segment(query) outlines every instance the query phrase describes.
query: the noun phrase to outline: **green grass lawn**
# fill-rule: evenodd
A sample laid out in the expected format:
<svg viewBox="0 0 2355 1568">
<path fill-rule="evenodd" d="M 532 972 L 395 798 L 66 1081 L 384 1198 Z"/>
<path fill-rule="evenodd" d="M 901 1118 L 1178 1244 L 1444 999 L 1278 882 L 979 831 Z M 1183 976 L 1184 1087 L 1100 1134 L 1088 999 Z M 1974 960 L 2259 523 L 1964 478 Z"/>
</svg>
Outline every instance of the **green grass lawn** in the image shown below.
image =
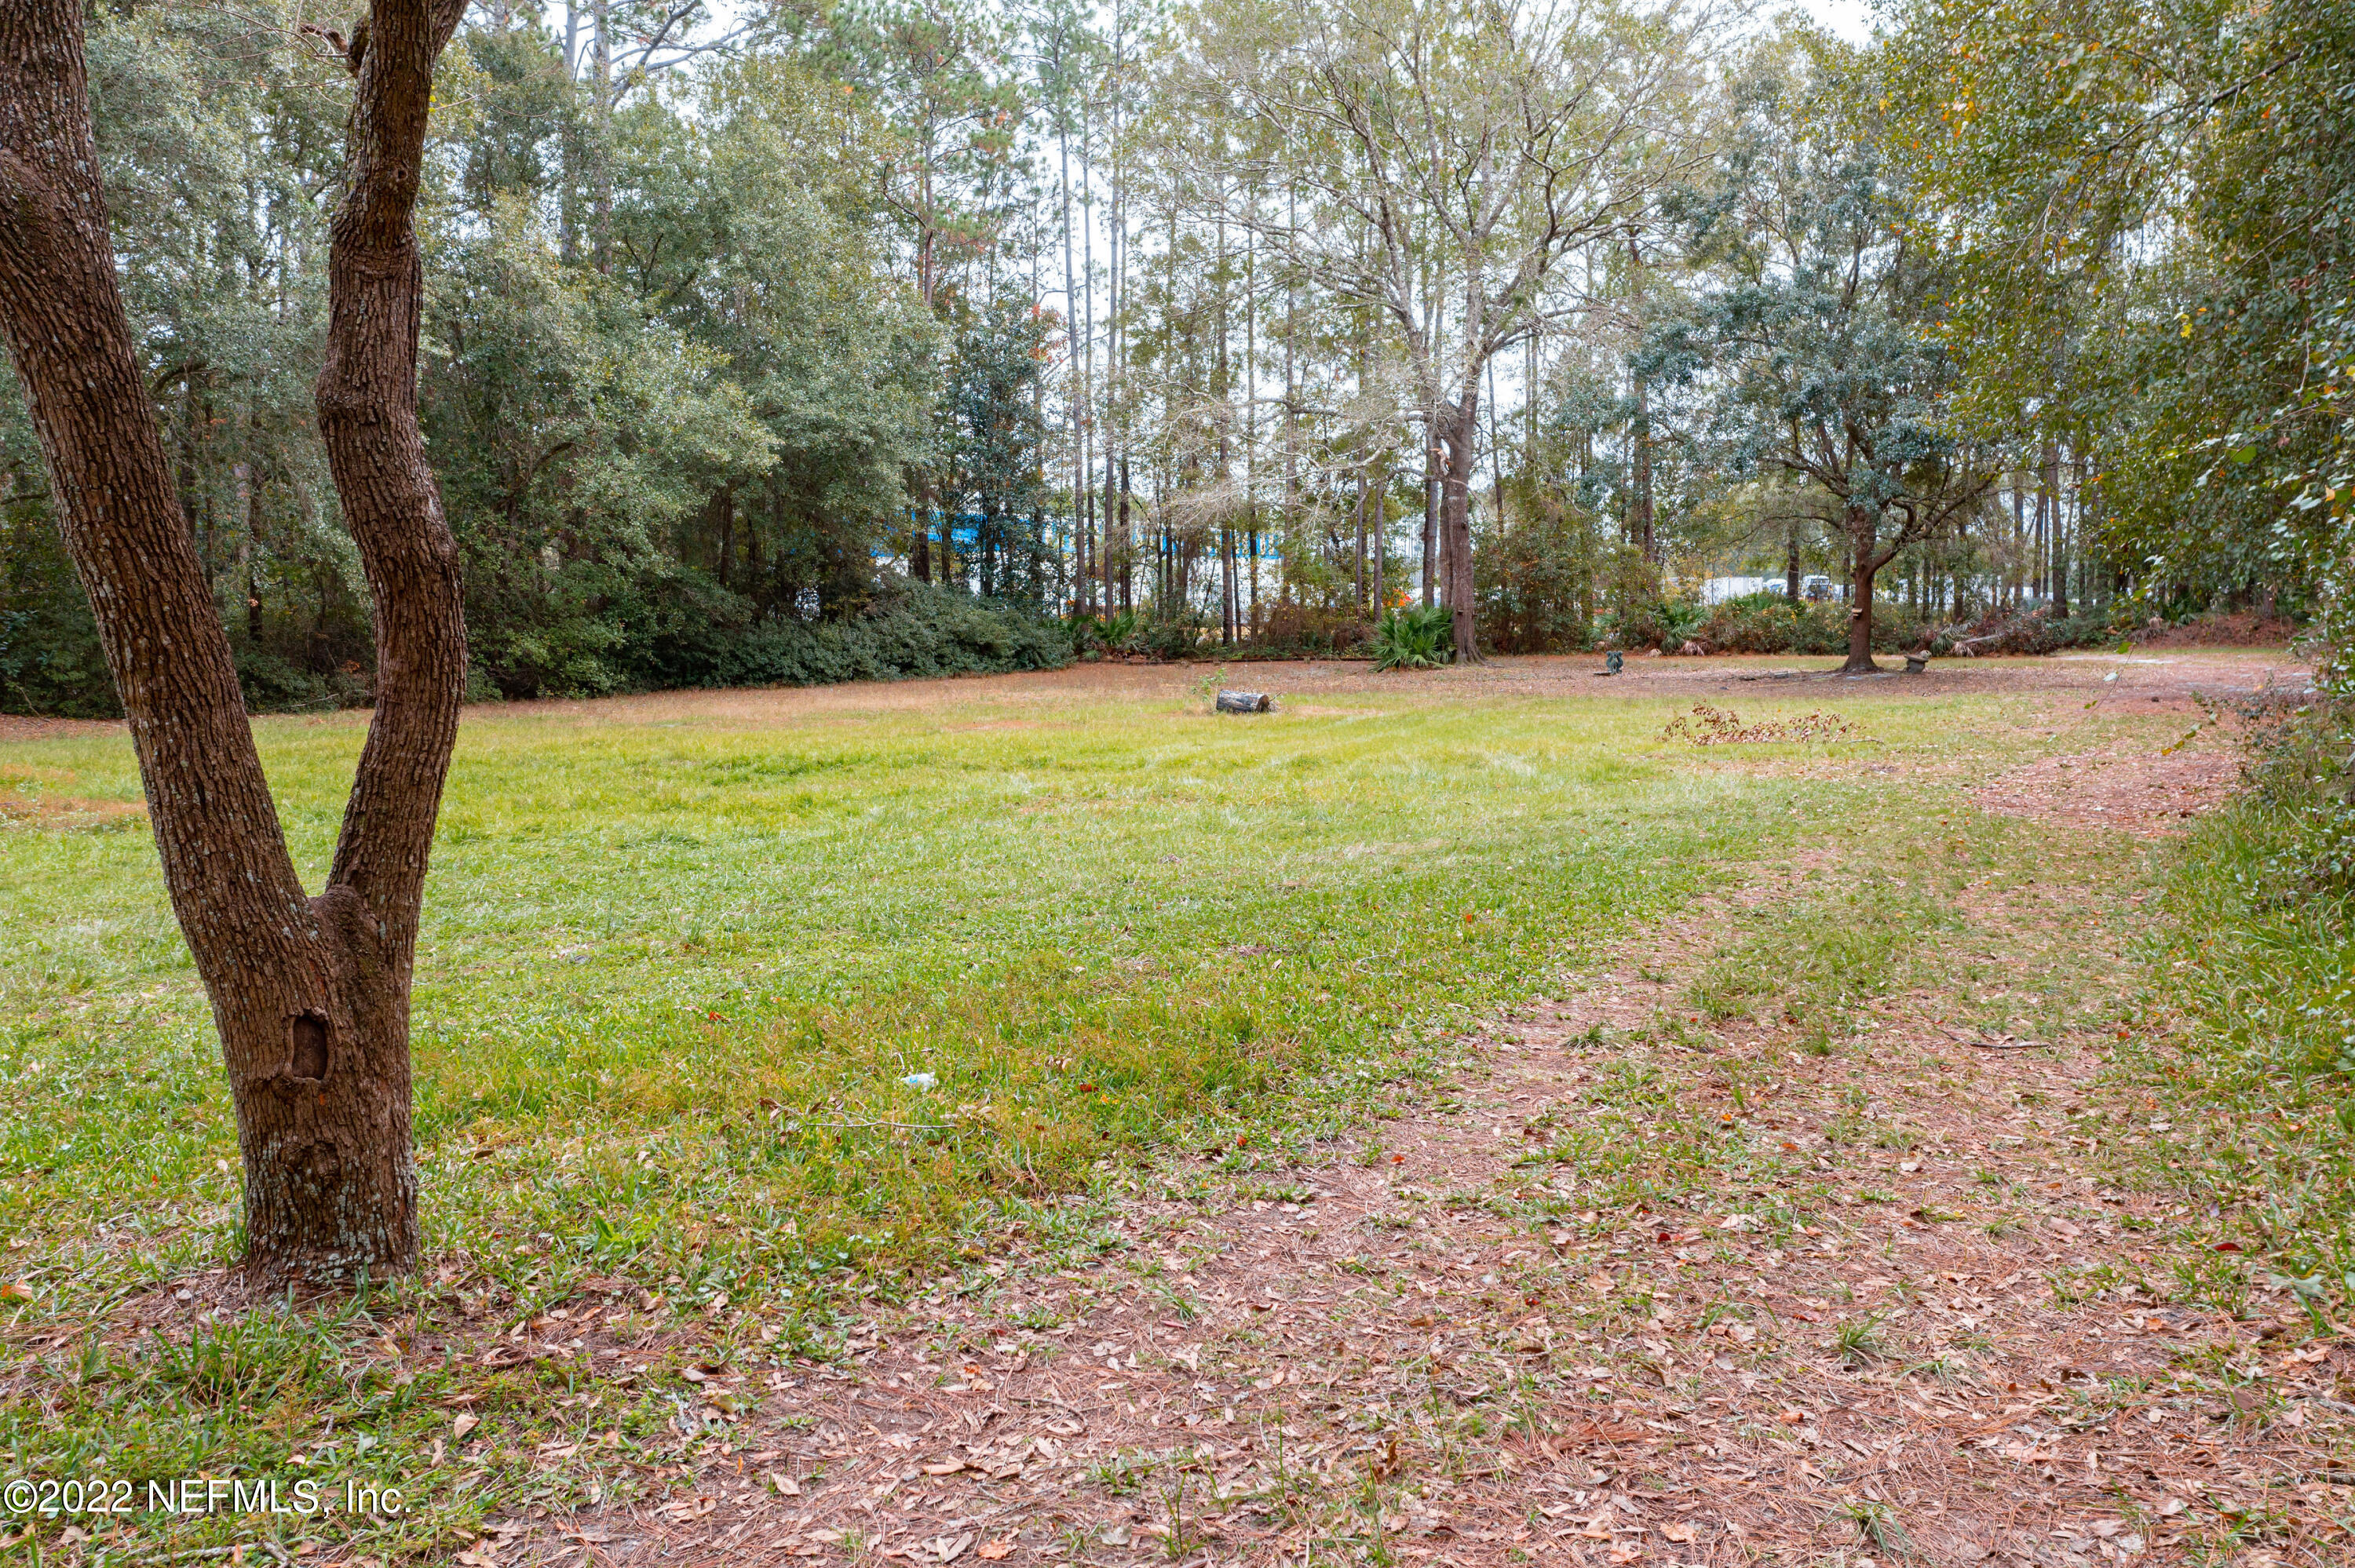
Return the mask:
<svg viewBox="0 0 2355 1568">
<path fill-rule="evenodd" d="M 16 1278 L 12 1345 L 51 1359 L 0 1411 L 12 1471 L 120 1476 L 274 1471 L 326 1446 L 348 1469 L 404 1476 L 462 1388 L 488 1425 L 519 1434 L 379 1544 L 397 1554 L 533 1486 L 527 1439 L 578 1421 L 653 1435 L 668 1416 L 651 1392 L 591 1390 L 573 1368 L 449 1366 L 395 1383 L 351 1371 L 348 1348 L 392 1320 L 521 1322 L 598 1277 L 643 1288 L 647 1323 L 722 1342 L 809 1348 L 860 1300 L 978 1260 L 1011 1225 L 1085 1254 L 1090 1211 L 1048 1199 L 1104 1189 L 1142 1155 L 1177 1146 L 1279 1181 L 1291 1151 L 1370 1113 L 1423 1072 L 1473 1012 L 1531 994 L 1595 946 L 1822 833 L 1869 834 L 1913 819 L 1939 784 L 1897 806 L 1853 758 L 1951 764 L 1956 784 L 2044 745 L 2013 699 L 1873 698 L 1843 707 L 1861 739 L 1744 748 L 1743 764 L 1658 742 L 1666 703 L 1371 693 L 1297 703 L 1266 718 L 1214 718 L 1189 696 L 1056 698 L 1022 683 L 972 683 L 924 702 L 661 702 L 468 712 L 427 897 L 416 997 L 417 1127 L 429 1261 L 423 1278 L 327 1313 L 263 1314 L 132 1351 L 40 1331 L 90 1323 L 112 1302 L 234 1260 L 239 1192 L 233 1119 L 202 997 L 166 906 L 143 821 L 67 830 L 20 816 L 0 842 L 0 1276 Z M 257 722 L 297 861 L 314 883 L 325 868 L 362 726 L 359 717 Z M 26 799 L 136 800 L 127 742 L 103 735 L 0 747 L 0 784 Z"/>
<path fill-rule="evenodd" d="M 1787 812 L 1788 787 L 1680 772 L 1645 754 L 1663 715 L 1641 709 L 1363 701 L 1339 711 L 1221 721 L 1179 701 L 1031 711 L 988 725 L 954 711 L 837 713 L 758 728 L 667 718 L 613 724 L 566 714 L 469 714 L 453 776 L 428 902 L 415 1004 L 418 1114 L 431 1251 L 534 1255 L 518 1279 L 565 1267 L 680 1274 L 688 1297 L 772 1287 L 812 1268 L 902 1260 L 937 1247 L 993 1194 L 1062 1187 L 1108 1152 L 1287 1122 L 1302 1077 L 1345 1066 L 1384 1074 L 1395 1030 L 1522 992 L 1596 937 L 1673 906 Z M 90 1214 L 121 1210 L 140 1233 L 73 1259 L 78 1288 L 117 1288 L 234 1256 L 234 1128 L 200 993 L 164 900 L 150 843 L 132 829 L 11 832 L 0 843 L 0 991 L 11 1083 L 0 1224 L 47 1247 L 87 1245 Z M 300 864 L 322 874 L 361 730 L 357 721 L 261 721 L 262 745 Z M 126 747 L 110 736 L 12 748 L 12 765 L 69 775 L 75 796 L 136 799 Z"/>
</svg>

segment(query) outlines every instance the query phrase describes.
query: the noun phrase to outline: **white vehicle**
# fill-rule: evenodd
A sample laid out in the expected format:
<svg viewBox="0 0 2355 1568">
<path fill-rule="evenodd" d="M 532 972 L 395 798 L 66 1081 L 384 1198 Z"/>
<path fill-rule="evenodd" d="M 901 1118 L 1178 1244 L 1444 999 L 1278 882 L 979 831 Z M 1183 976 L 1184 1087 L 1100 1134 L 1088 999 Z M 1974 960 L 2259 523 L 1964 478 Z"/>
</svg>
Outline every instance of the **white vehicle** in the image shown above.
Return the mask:
<svg viewBox="0 0 2355 1568">
<path fill-rule="evenodd" d="M 1701 603 L 1712 605 L 1762 592 L 1782 593 L 1786 584 L 1782 577 L 1726 576 L 1706 578 L 1699 588 Z"/>
</svg>

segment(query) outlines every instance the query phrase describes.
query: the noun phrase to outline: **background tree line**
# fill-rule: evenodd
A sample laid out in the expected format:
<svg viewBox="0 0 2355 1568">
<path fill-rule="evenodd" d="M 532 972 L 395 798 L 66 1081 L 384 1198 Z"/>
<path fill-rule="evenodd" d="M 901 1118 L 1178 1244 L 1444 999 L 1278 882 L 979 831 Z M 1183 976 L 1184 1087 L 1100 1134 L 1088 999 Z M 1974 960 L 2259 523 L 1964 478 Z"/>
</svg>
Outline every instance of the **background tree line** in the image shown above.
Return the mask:
<svg viewBox="0 0 2355 1568">
<path fill-rule="evenodd" d="M 698 5 L 595 0 L 574 10 L 476 5 L 439 64 L 420 219 L 427 266 L 420 415 L 463 556 L 474 694 L 524 695 L 1045 663 L 1092 644 L 1354 646 L 1389 606 L 1442 606 L 1454 654 L 1690 636 L 1701 578 L 1742 575 L 1780 586 L 1712 621 L 1721 641 L 1826 638 L 1852 655 L 2010 609 L 2092 625 L 2232 604 L 2327 619 L 2347 567 L 2352 25 L 2329 4 L 1892 0 L 1873 46 L 1844 46 L 1799 22 L 1632 3 L 1506 7 L 1407 0 L 786 5 L 717 16 Z M 88 33 L 94 111 L 124 289 L 180 497 L 255 706 L 368 699 L 369 599 L 317 438 L 309 376 L 325 331 L 326 228 L 341 177 L 348 41 L 292 5 L 124 0 L 94 12 Z M 60 549 L 33 429 L 12 387 L 0 417 L 0 704 L 37 712 L 112 710 L 88 607 Z"/>
</svg>

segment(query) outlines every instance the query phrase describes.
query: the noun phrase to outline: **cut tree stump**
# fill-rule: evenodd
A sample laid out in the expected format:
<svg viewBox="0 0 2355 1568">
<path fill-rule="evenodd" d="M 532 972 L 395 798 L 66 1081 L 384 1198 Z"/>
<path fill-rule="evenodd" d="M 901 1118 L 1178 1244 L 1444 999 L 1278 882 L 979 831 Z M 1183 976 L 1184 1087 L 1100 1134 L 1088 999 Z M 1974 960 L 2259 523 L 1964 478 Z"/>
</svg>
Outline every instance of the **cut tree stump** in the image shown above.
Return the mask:
<svg viewBox="0 0 2355 1568">
<path fill-rule="evenodd" d="M 1267 694 L 1221 690 L 1216 696 L 1216 711 L 1222 713 L 1266 713 L 1272 711 L 1272 698 Z"/>
</svg>

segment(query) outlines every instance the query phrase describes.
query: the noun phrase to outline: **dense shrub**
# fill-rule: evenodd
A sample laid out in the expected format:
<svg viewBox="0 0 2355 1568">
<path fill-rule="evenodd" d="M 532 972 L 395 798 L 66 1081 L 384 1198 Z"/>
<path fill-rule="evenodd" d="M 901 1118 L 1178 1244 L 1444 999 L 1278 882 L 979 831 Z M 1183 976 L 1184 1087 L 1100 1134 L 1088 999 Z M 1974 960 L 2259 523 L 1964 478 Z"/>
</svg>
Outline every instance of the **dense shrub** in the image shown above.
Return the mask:
<svg viewBox="0 0 2355 1568">
<path fill-rule="evenodd" d="M 232 653 L 248 710 L 256 713 L 280 713 L 366 705 L 372 696 L 373 668 L 357 663 L 324 673 L 304 666 L 266 647 L 233 641 Z"/>
<path fill-rule="evenodd" d="M 1636 606 L 1612 617 L 1605 643 L 1630 650 L 1656 647 L 1673 653 L 1690 641 L 1713 653 L 1837 654 L 1847 651 L 1848 618 L 1845 604 L 1794 602 L 1776 593 L 1760 592 L 1710 607 L 1688 601 L 1669 600 Z M 1875 605 L 1873 643 L 1876 652 L 1891 652 L 1913 650 L 1936 639 L 1938 628 L 1902 605 L 1886 602 Z"/>
<path fill-rule="evenodd" d="M 1679 600 L 1664 600 L 1635 605 L 1607 617 L 1603 645 L 1629 650 L 1657 647 L 1668 652 L 1678 652 L 1686 641 L 1693 640 L 1707 612 L 1700 604 Z"/>
<path fill-rule="evenodd" d="M 23 503 L 0 512 L 0 712 L 101 718 L 119 716 L 122 711 L 99 643 L 94 617 L 45 506 Z M 251 620 L 231 600 L 222 606 L 235 665 L 249 709 L 258 713 L 334 707 L 365 702 L 373 673 L 357 661 L 368 652 L 366 622 L 323 611 L 302 624 L 275 617 L 264 622 L 258 641 Z"/>
<path fill-rule="evenodd" d="M 1701 613 L 1694 606 L 1650 606 L 1622 620 L 1625 647 L 1659 646 L 1673 652 L 1689 639 L 1711 652 L 1837 655 L 1848 651 L 1849 614 L 1844 602 L 1794 602 L 1778 593 L 1762 592 L 1726 601 Z M 1873 609 L 1872 647 L 1877 653 L 1893 653 L 1923 648 L 1943 655 L 1968 638 L 1973 653 L 2037 653 L 2101 642 L 2113 634 L 2101 616 L 2052 619 L 2042 613 L 1995 612 L 1966 628 L 1955 628 L 1897 601 L 1881 601 Z"/>
<path fill-rule="evenodd" d="M 104 665 L 93 619 L 55 531 L 44 515 L 22 505 L 0 509 L 0 711 L 84 717 L 112 717 L 121 713 Z"/>
<path fill-rule="evenodd" d="M 1411 606 L 1387 612 L 1377 628 L 1373 645 L 1375 669 L 1433 668 L 1450 662 L 1454 656 L 1452 613 L 1446 607 L 1437 606 L 1426 608 Z"/>
<path fill-rule="evenodd" d="M 1271 652 L 1287 654 L 1331 655 L 1362 652 L 1373 641 L 1374 629 L 1364 615 L 1350 609 L 1323 609 L 1290 602 L 1277 604 L 1267 616 L 1253 643 Z"/>
<path fill-rule="evenodd" d="M 1077 656 L 1094 652 L 1118 652 L 1129 651 L 1129 645 L 1142 631 L 1145 622 L 1137 610 L 1131 609 L 1103 616 L 1076 613 L 1069 614 L 1053 623 Z"/>
<path fill-rule="evenodd" d="M 1057 625 L 1021 608 L 971 599 L 955 591 L 905 583 L 847 619 L 806 624 L 790 620 L 769 620 L 737 629 L 717 628 L 700 639 L 679 628 L 660 641 L 645 683 L 653 687 L 808 685 L 862 680 L 886 681 L 957 674 L 1059 668 L 1071 662 L 1071 641 Z"/>
<path fill-rule="evenodd" d="M 2070 648 L 2092 646 L 2115 640 L 2116 635 L 2106 614 L 2085 614 L 2057 618 L 2041 609 L 2029 612 L 1991 611 L 1969 627 L 1951 631 L 1937 651 L 1945 652 L 1951 647 L 1965 647 L 1974 654 L 2040 654 Z"/>
<path fill-rule="evenodd" d="M 1848 651 L 1848 608 L 1843 602 L 1794 602 L 1779 593 L 1765 590 L 1708 607 L 1677 599 L 1637 605 L 1606 619 L 1604 644 L 1630 650 L 1655 648 L 1674 653 L 1691 641 L 1711 653 L 1838 655 Z M 1991 611 L 1967 626 L 1950 625 L 1900 602 L 1882 600 L 1874 606 L 1872 644 L 1875 652 L 1892 653 L 1927 647 L 1934 653 L 2034 654 L 2114 641 L 2121 633 L 2107 613 L 2054 617 L 2044 611 Z"/>
<path fill-rule="evenodd" d="M 2240 729 L 2247 755 L 2244 793 L 2232 808 L 2235 816 L 2254 830 L 2247 842 L 2251 852 L 2226 874 L 2243 897 L 2259 909 L 2300 906 L 2319 928 L 2349 934 L 2348 911 L 2355 895 L 2355 703 L 2318 695 L 2303 702 L 2260 706 L 2252 701 L 2229 716 Z"/>
<path fill-rule="evenodd" d="M 2297 621 L 2280 616 L 2269 616 L 2256 610 L 2229 610 L 2194 615 L 2181 620 L 2154 623 L 2147 620 L 2139 628 L 2126 632 L 2137 648 L 2285 646 L 2295 641 L 2301 629 Z"/>
<path fill-rule="evenodd" d="M 1181 660 L 1197 654 L 1208 647 L 1209 634 L 1201 615 L 1190 611 L 1172 617 L 1156 617 L 1147 610 L 1130 609 L 1105 617 L 1071 615 L 1056 623 L 1075 654 L 1103 653 L 1134 655 L 1163 660 Z"/>
<path fill-rule="evenodd" d="M 1760 593 L 1716 605 L 1697 630 L 1694 639 L 1713 652 L 1820 654 L 1844 652 L 1847 646 L 1847 620 L 1844 607 L 1795 602 L 1778 594 Z"/>
<path fill-rule="evenodd" d="M 1363 615 L 1348 609 L 1325 609 L 1287 601 L 1272 607 L 1258 633 L 1231 645 L 1220 641 L 1215 629 L 1199 612 L 1188 611 L 1175 617 L 1155 618 L 1139 609 L 1124 610 L 1109 616 L 1071 616 L 1058 624 L 1076 654 L 1129 654 L 1172 661 L 1194 658 L 1241 661 L 1362 655 L 1370 650 L 1375 630 Z"/>
<path fill-rule="evenodd" d="M 1147 620 L 1129 639 L 1128 651 L 1160 659 L 1174 660 L 1191 656 L 1204 646 L 1206 629 L 1199 616 L 1189 614 L 1179 618 Z"/>
</svg>

